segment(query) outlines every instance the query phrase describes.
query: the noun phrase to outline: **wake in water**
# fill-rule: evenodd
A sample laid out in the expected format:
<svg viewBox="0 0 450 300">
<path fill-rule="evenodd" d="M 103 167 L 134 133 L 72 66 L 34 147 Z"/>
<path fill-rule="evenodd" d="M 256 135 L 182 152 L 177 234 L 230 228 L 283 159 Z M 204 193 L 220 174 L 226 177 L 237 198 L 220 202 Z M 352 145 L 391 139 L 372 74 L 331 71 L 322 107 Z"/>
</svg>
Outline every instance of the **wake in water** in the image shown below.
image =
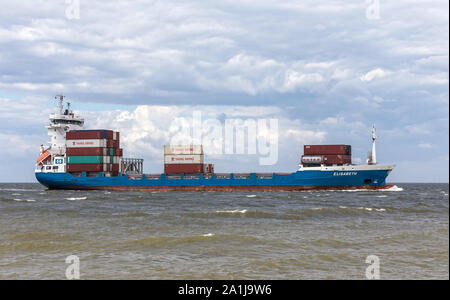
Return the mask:
<svg viewBox="0 0 450 300">
<path fill-rule="evenodd" d="M 395 185 L 387 189 L 382 189 L 378 191 L 387 191 L 396 192 L 400 192 L 404 190 L 404 189 Z"/>
<path fill-rule="evenodd" d="M 378 189 L 374 190 L 362 189 L 353 189 L 335 190 L 330 190 L 333 191 L 352 192 L 399 192 L 404 191 L 404 189 L 395 185 L 391 187 L 386 189 Z"/>
</svg>

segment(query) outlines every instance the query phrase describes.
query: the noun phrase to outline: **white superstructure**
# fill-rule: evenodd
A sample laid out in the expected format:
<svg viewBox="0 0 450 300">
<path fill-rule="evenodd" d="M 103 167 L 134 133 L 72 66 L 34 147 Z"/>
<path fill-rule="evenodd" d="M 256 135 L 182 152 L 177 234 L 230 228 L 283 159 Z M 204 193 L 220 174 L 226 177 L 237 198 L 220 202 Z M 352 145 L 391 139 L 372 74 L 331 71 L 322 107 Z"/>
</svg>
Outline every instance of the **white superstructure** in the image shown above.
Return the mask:
<svg viewBox="0 0 450 300">
<path fill-rule="evenodd" d="M 66 142 L 66 132 L 72 130 L 83 130 L 84 119 L 79 116 L 76 116 L 70 108 L 70 103 L 66 103 L 66 109 L 63 108 L 64 95 L 58 95 L 54 97 L 59 101 L 57 111 L 49 116 L 50 124 L 46 126 L 50 139 L 48 147 L 41 146 L 39 159 L 38 157 L 35 172 L 56 172 L 60 173 L 65 172 L 65 168 L 66 160 L 65 162 Z"/>
</svg>

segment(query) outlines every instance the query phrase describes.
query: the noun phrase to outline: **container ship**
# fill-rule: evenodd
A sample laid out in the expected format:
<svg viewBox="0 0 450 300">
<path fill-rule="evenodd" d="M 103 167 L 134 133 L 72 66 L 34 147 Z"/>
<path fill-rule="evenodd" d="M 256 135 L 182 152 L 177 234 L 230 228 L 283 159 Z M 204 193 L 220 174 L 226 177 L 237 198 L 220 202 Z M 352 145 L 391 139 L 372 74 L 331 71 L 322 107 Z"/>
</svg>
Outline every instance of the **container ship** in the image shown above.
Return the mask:
<svg viewBox="0 0 450 300">
<path fill-rule="evenodd" d="M 58 94 L 55 98 L 59 101 L 57 111 L 49 116 L 50 123 L 46 126 L 50 138 L 49 147 L 41 146 L 35 169 L 35 176 L 39 182 L 50 189 L 149 191 L 292 191 L 315 190 L 345 190 L 364 189 L 368 190 L 385 189 L 394 186 L 386 183 L 386 178 L 396 165 L 378 164 L 376 160 L 375 127 L 372 128 L 372 150 L 368 155 L 367 163 L 358 165 L 352 163 L 351 145 L 304 145 L 304 152 L 297 171 L 289 173 L 215 173 L 213 164 L 206 164 L 202 145 L 164 145 L 164 174 L 143 174 L 143 158 L 127 158 L 123 156 L 123 150 L 120 146 L 120 132 L 102 129 L 94 130 L 83 130 L 84 119 L 73 113 L 68 102 L 64 110 L 64 96 Z"/>
</svg>

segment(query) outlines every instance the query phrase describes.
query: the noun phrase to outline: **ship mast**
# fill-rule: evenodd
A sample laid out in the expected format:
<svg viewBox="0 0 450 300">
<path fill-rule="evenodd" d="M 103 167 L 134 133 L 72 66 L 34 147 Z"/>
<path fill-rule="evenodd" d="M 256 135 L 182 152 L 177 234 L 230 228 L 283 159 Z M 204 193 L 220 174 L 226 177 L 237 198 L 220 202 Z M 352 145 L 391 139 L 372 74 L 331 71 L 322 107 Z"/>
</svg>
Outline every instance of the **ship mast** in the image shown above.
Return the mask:
<svg viewBox="0 0 450 300">
<path fill-rule="evenodd" d="M 65 97 L 64 95 L 58 94 L 60 95 L 56 95 L 55 98 L 56 99 L 60 98 L 59 99 L 59 103 L 58 106 L 59 110 L 59 114 L 62 115 L 63 113 L 63 100 Z"/>
<path fill-rule="evenodd" d="M 376 144 L 375 142 L 377 138 L 376 134 L 376 130 L 375 125 L 373 125 L 372 130 L 372 148 L 370 160 L 370 164 L 376 164 Z"/>
</svg>

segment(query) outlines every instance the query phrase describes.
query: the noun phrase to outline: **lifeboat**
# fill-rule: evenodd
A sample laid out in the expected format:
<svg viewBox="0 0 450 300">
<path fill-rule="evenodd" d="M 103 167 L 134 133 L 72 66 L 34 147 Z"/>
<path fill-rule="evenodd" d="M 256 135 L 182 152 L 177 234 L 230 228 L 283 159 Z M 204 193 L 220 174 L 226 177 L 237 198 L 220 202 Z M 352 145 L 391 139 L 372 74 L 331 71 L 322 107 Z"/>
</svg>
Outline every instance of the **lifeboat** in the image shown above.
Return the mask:
<svg viewBox="0 0 450 300">
<path fill-rule="evenodd" d="M 51 157 L 49 156 L 51 156 L 49 151 L 45 150 L 39 157 L 37 160 L 38 165 L 39 164 L 45 161 Z"/>
</svg>

